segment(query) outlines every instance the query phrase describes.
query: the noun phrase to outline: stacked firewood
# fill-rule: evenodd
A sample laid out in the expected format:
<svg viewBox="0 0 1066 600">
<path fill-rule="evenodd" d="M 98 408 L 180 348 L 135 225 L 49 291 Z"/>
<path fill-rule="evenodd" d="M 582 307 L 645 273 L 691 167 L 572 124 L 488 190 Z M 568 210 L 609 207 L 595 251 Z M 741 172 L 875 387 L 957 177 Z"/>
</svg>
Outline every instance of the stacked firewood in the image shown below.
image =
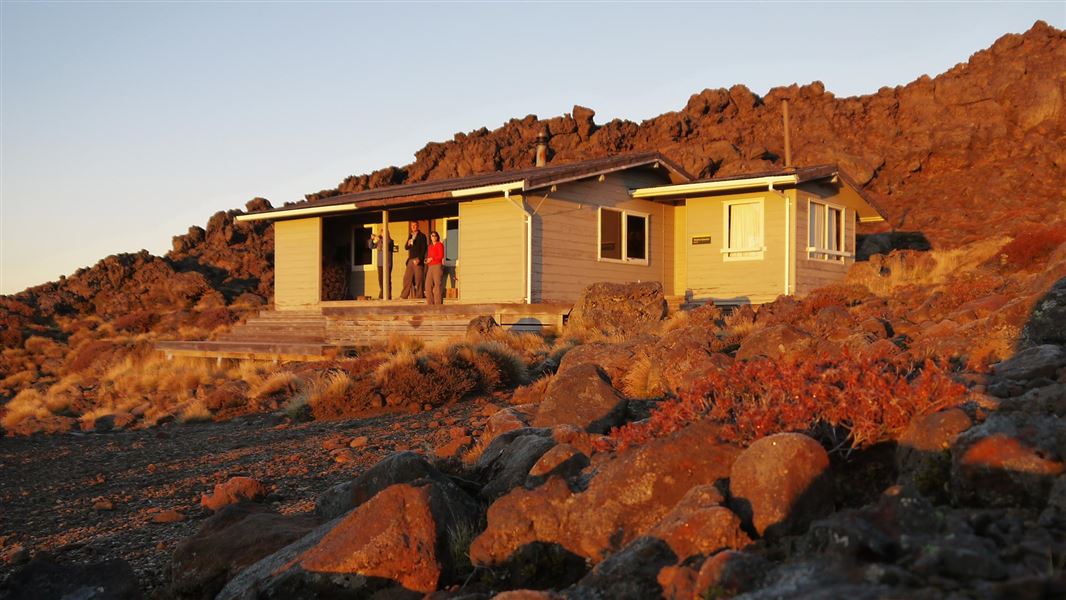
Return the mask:
<svg viewBox="0 0 1066 600">
<path fill-rule="evenodd" d="M 346 284 L 346 276 L 343 266 L 335 263 L 324 265 L 322 273 L 322 296 L 323 300 L 341 300 L 345 299 Z"/>
</svg>

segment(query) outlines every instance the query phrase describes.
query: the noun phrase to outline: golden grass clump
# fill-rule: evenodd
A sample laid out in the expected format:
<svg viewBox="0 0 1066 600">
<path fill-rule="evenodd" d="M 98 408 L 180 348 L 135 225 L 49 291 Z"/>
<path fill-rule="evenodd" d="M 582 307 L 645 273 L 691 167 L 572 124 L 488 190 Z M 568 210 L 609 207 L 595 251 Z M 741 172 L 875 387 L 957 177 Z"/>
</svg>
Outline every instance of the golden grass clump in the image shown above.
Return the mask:
<svg viewBox="0 0 1066 600">
<path fill-rule="evenodd" d="M 523 385 L 529 382 L 529 366 L 515 349 L 501 341 L 482 341 L 473 346 L 474 352 L 488 356 L 493 362 L 496 368 L 502 376 L 500 384 L 511 386 Z M 542 345 L 546 350 L 546 344 Z"/>
<path fill-rule="evenodd" d="M 651 358 L 645 354 L 641 354 L 630 366 L 622 379 L 621 390 L 629 399 L 647 399 L 659 396 L 653 385 L 653 364 Z"/>
<path fill-rule="evenodd" d="M 202 400 L 196 399 L 182 407 L 179 411 L 178 416 L 178 421 L 184 423 L 203 422 L 212 420 L 212 412 L 204 405 Z"/>
<path fill-rule="evenodd" d="M 6 430 L 12 430 L 30 418 L 43 418 L 51 415 L 46 406 L 45 399 L 36 389 L 28 388 L 19 393 L 4 405 L 5 411 L 0 423 Z"/>
<path fill-rule="evenodd" d="M 286 371 L 279 371 L 260 381 L 258 385 L 252 387 L 249 395 L 253 398 L 264 398 L 276 395 L 287 390 L 293 390 L 299 387 L 302 383 L 302 379 L 294 373 Z"/>
</svg>

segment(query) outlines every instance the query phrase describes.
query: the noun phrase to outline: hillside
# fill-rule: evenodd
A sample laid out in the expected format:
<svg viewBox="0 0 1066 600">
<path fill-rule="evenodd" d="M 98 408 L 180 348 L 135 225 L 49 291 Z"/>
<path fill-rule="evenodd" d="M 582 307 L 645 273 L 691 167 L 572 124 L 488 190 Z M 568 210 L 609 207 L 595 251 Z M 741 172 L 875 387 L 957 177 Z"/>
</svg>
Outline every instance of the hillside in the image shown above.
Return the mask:
<svg viewBox="0 0 1066 600">
<path fill-rule="evenodd" d="M 658 149 L 700 176 L 725 175 L 781 166 L 781 100 L 790 100 L 796 163 L 839 162 L 889 213 L 884 228 L 914 236 L 877 236 L 873 254 L 852 266 L 845 280 L 807 295 L 726 311 L 710 306 L 669 314 L 657 283 L 590 285 L 562 334 L 546 338 L 485 327 L 436 345 L 396 336 L 353 357 L 290 364 L 163 359 L 152 347 L 160 337 L 218 335 L 271 300 L 272 226 L 234 222 L 239 211 L 222 212 L 174 239 L 171 253 L 113 255 L 64 279 L 0 298 L 0 506 L 0 596 L 35 598 L 99 587 L 121 598 L 308 597 L 560 598 L 1062 597 L 1066 591 L 1066 207 L 1062 182 L 1066 158 L 1066 34 L 1039 22 L 1026 34 L 1006 36 L 945 74 L 858 98 L 836 99 L 818 84 L 774 89 L 760 99 L 741 86 L 695 94 L 683 109 L 644 122 L 596 124 L 588 108 L 544 121 L 529 117 L 425 146 L 413 163 L 347 179 L 310 197 L 529 165 L 535 134 L 548 127 L 555 162 L 647 149 Z M 893 249 L 891 240 L 925 236 L 932 249 Z M 662 312 L 633 310 L 634 298 L 649 298 Z M 270 207 L 258 197 L 246 210 Z"/>
</svg>

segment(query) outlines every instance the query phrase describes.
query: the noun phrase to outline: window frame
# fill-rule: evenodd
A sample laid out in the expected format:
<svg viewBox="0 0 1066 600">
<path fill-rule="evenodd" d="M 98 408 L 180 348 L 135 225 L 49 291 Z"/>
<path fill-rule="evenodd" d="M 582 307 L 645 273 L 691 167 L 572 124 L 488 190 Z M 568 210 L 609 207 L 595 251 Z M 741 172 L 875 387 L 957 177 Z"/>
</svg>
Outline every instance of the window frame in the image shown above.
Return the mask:
<svg viewBox="0 0 1066 600">
<path fill-rule="evenodd" d="M 808 260 L 814 260 L 824 262 L 842 263 L 853 256 L 853 252 L 848 251 L 848 237 L 846 233 L 847 219 L 847 207 L 829 202 L 808 197 L 807 224 L 807 245 L 805 246 Z M 820 245 L 810 246 L 810 240 L 813 232 L 812 227 L 816 221 L 811 219 L 811 207 L 822 212 L 825 224 L 822 234 L 822 239 L 817 241 Z M 837 225 L 837 231 L 840 250 L 833 250 L 829 248 L 830 210 L 839 211 L 839 221 Z"/>
<path fill-rule="evenodd" d="M 723 246 L 720 250 L 724 262 L 758 261 L 765 260 L 766 244 L 766 226 L 765 199 L 761 197 L 755 198 L 743 198 L 723 201 Z M 730 208 L 735 205 L 749 205 L 755 205 L 759 207 L 761 241 L 757 246 L 750 249 L 734 249 L 728 246 L 730 239 Z M 744 252 L 745 256 L 731 256 L 731 254 Z"/>
<path fill-rule="evenodd" d="M 649 264 L 651 247 L 650 240 L 650 213 L 628 209 L 600 206 L 597 211 L 596 242 L 596 254 L 598 262 L 604 262 L 645 266 Z M 602 217 L 604 209 L 619 213 L 621 229 L 620 236 L 621 252 L 622 258 L 618 259 L 602 256 Z M 628 216 L 640 217 L 644 221 L 644 259 L 628 257 Z"/>
<path fill-rule="evenodd" d="M 355 264 L 356 250 L 356 232 L 360 229 L 366 229 L 373 232 L 373 226 L 366 224 L 357 224 L 352 226 L 350 234 L 350 256 L 349 265 L 351 271 L 372 271 L 377 269 L 377 257 L 378 253 L 376 249 L 370 248 L 370 263 L 366 264 Z"/>
</svg>

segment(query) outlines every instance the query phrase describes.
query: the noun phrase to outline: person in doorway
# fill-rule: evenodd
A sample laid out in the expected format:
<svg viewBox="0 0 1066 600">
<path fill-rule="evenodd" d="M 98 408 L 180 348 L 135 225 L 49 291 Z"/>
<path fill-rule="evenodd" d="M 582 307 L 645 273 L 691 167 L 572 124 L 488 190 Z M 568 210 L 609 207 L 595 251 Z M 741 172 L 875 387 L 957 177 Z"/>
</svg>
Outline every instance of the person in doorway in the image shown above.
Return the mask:
<svg viewBox="0 0 1066 600">
<path fill-rule="evenodd" d="M 441 304 L 443 295 L 443 265 L 445 249 L 438 232 L 434 231 L 430 233 L 430 243 L 427 252 L 425 264 L 427 269 L 426 282 L 426 298 L 428 304 Z"/>
<path fill-rule="evenodd" d="M 403 282 L 402 298 L 420 298 L 423 294 L 422 284 L 423 278 L 423 262 L 427 248 L 427 241 L 425 235 L 419 231 L 419 224 L 413 220 L 410 224 L 410 233 L 405 245 L 408 253 Z"/>
<path fill-rule="evenodd" d="M 384 267 L 385 253 L 392 251 L 392 242 L 386 231 L 384 235 L 378 235 L 376 232 L 371 235 L 369 246 L 375 252 L 375 256 L 377 268 L 377 277 L 379 288 L 378 300 L 382 299 L 384 290 Z M 394 262 L 390 259 L 389 270 L 389 280 L 391 283 L 391 276 Z M 389 299 L 391 299 L 392 290 L 390 289 Z"/>
</svg>

